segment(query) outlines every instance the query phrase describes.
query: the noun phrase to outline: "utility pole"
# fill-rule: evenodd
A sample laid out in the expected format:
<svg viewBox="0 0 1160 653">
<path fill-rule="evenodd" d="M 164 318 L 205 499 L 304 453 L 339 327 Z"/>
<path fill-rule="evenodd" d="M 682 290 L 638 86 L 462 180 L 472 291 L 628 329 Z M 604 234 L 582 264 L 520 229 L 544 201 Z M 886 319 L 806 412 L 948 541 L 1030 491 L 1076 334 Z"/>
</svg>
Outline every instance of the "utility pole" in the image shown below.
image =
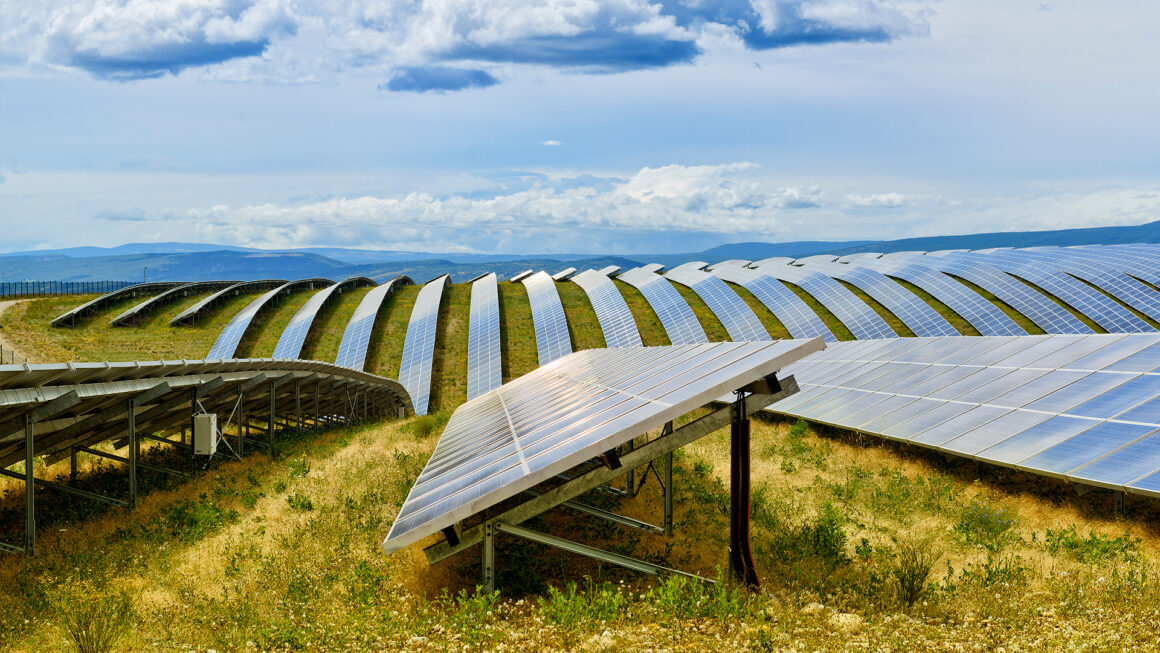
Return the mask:
<svg viewBox="0 0 1160 653">
<path fill-rule="evenodd" d="M 147 274 L 148 266 L 144 266 L 143 275 L 143 283 L 147 283 Z"/>
</svg>

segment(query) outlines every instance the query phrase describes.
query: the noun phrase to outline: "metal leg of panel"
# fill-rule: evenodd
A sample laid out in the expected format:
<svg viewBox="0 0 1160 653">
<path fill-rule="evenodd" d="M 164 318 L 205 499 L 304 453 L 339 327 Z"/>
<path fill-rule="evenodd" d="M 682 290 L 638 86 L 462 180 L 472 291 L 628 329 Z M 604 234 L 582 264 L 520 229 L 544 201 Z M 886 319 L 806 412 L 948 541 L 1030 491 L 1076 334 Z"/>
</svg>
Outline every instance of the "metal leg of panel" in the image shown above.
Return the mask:
<svg viewBox="0 0 1160 653">
<path fill-rule="evenodd" d="M 235 445 L 238 457 L 244 456 L 244 442 L 246 435 L 244 432 L 246 420 L 245 409 L 245 401 L 244 392 L 239 389 L 238 396 L 238 419 L 235 426 L 236 430 Z"/>
<path fill-rule="evenodd" d="M 627 491 L 631 494 L 635 494 L 635 468 L 630 467 L 626 475 L 626 485 Z M 634 440 L 630 440 L 625 444 L 626 453 L 631 453 L 634 449 Z"/>
<path fill-rule="evenodd" d="M 303 427 L 301 401 L 300 386 L 300 382 L 296 381 L 295 384 L 295 413 L 296 427 L 300 432 Z"/>
<path fill-rule="evenodd" d="M 738 391 L 732 407 L 731 436 L 731 454 L 730 569 L 737 580 L 754 589 L 760 587 L 751 550 L 749 526 L 750 500 L 750 423 L 746 410 L 745 393 Z"/>
<path fill-rule="evenodd" d="M 274 447 L 275 411 L 276 407 L 275 402 L 275 394 L 276 390 L 274 382 L 271 382 L 269 392 L 269 410 L 266 436 L 269 450 L 269 454 L 272 459 L 274 458 Z"/>
<path fill-rule="evenodd" d="M 70 475 L 69 473 L 70 484 L 75 484 L 77 480 L 78 470 L 77 450 L 73 447 L 70 451 Z"/>
<path fill-rule="evenodd" d="M 673 507 L 673 454 L 670 452 L 665 454 L 665 467 L 664 494 L 664 531 L 671 536 L 674 532 Z"/>
<path fill-rule="evenodd" d="M 1125 497 L 1125 491 L 1115 491 L 1115 517 L 1122 518 L 1126 516 Z"/>
<path fill-rule="evenodd" d="M 24 549 L 26 554 L 34 556 L 36 545 L 35 493 L 34 462 L 34 438 L 35 422 L 31 414 L 25 416 L 25 471 L 24 475 L 26 504 L 25 527 L 25 538 Z"/>
<path fill-rule="evenodd" d="M 127 410 L 127 433 L 129 441 L 128 450 L 129 500 L 129 509 L 135 509 L 137 501 L 138 487 L 137 473 L 139 452 L 139 443 L 135 423 L 135 400 L 129 399 Z"/>
<path fill-rule="evenodd" d="M 488 520 L 483 525 L 483 537 L 481 563 L 482 565 L 482 585 L 485 592 L 490 593 L 495 592 L 495 579 L 496 575 L 494 538 L 495 532 L 495 522 Z"/>
</svg>

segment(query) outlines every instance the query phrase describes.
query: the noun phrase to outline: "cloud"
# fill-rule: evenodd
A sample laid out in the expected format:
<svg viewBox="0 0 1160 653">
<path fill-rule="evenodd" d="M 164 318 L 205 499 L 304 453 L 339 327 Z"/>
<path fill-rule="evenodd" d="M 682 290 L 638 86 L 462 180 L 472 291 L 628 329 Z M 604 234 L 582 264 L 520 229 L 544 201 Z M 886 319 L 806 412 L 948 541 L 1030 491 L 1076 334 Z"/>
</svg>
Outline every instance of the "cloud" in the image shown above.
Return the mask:
<svg viewBox="0 0 1160 653">
<path fill-rule="evenodd" d="M 472 88 L 485 88 L 499 83 L 497 79 L 485 71 L 441 66 L 413 66 L 397 68 L 388 82 L 380 87 L 391 91 L 430 92 L 441 92 L 456 91 Z"/>
<path fill-rule="evenodd" d="M 541 142 L 540 145 L 554 147 L 563 145 L 563 142 L 558 140 L 550 139 Z"/>
<path fill-rule="evenodd" d="M 859 195 L 857 194 L 848 195 L 847 198 L 851 205 L 856 207 L 877 208 L 897 208 L 906 204 L 908 199 L 906 195 L 898 193 L 880 193 L 876 194 Z"/>
<path fill-rule="evenodd" d="M 584 73 L 615 73 L 691 63 L 704 52 L 702 35 L 730 33 L 752 50 L 844 42 L 883 42 L 929 32 L 921 12 L 909 14 L 882 0 L 726 0 L 719 2 L 680 0 L 590 0 L 582 3 L 571 0 L 436 0 L 384 3 L 373 0 L 335 0 L 301 4 L 289 0 L 42 0 L 34 4 L 0 3 L 0 37 L 6 44 L 7 60 L 82 70 L 100 79 L 125 81 L 175 75 L 191 68 L 204 68 L 213 79 L 319 81 L 359 67 L 393 71 L 392 84 L 409 91 L 450 91 L 496 84 L 490 73 L 472 69 L 471 63 L 542 66 Z"/>
</svg>

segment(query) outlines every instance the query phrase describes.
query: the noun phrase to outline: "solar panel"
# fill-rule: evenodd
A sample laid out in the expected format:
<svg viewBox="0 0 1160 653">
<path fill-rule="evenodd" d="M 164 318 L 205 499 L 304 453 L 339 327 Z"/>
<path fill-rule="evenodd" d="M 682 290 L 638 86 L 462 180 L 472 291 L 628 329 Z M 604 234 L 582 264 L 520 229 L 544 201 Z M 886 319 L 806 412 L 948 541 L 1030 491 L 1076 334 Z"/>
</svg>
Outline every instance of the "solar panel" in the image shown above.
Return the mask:
<svg viewBox="0 0 1160 653">
<path fill-rule="evenodd" d="M 811 263 L 806 268 L 818 271 L 853 285 L 883 305 L 917 336 L 959 335 L 958 331 L 936 311 L 909 290 L 880 272 L 864 266 L 848 264 L 830 263 Z"/>
<path fill-rule="evenodd" d="M 169 323 L 171 326 L 186 325 L 191 325 L 204 316 L 215 306 L 226 299 L 242 293 L 273 289 L 286 283 L 286 280 L 276 280 L 268 279 L 263 280 L 239 282 L 218 291 L 204 298 L 172 318 Z"/>
<path fill-rule="evenodd" d="M 602 330 L 607 347 L 639 347 L 643 344 L 635 321 L 623 297 L 611 279 L 604 274 L 591 270 L 587 270 L 572 277 L 571 280 L 581 287 L 589 297 Z"/>
<path fill-rule="evenodd" d="M 702 326 L 685 300 L 669 282 L 655 272 L 663 267 L 653 264 L 626 271 L 617 278 L 631 285 L 640 291 L 660 320 L 665 329 L 670 342 L 677 345 L 709 342 Z"/>
<path fill-rule="evenodd" d="M 417 296 L 409 321 L 400 365 L 399 380 L 411 398 L 416 415 L 427 415 L 430 396 L 432 366 L 439 309 L 444 289 L 449 282 L 449 275 L 443 275 L 425 284 Z"/>
<path fill-rule="evenodd" d="M 237 283 L 233 281 L 206 281 L 181 284 L 145 300 L 120 314 L 111 320 L 110 324 L 116 326 L 122 326 L 130 324 L 136 320 L 142 318 L 167 303 L 177 300 L 190 294 L 215 290 L 231 286 Z"/>
<path fill-rule="evenodd" d="M 560 281 L 564 281 L 569 279 L 576 274 L 577 270 L 575 267 L 568 267 L 553 275 L 552 276 L 553 280 Z"/>
<path fill-rule="evenodd" d="M 771 340 L 771 337 L 752 310 L 722 279 L 700 269 L 706 264 L 699 262 L 690 262 L 677 267 L 664 274 L 665 278 L 689 287 L 699 296 L 722 323 L 731 338 L 734 342 Z"/>
<path fill-rule="evenodd" d="M 1160 371 L 1160 334 L 1113 334 L 1004 337 L 898 339 L 893 346 L 876 343 L 838 343 L 785 369 L 797 378 L 802 392 L 770 407 L 776 412 L 931 447 L 950 453 L 1078 482 L 1160 496 L 1154 475 L 1160 474 L 1160 460 L 1154 460 L 1155 434 L 1160 427 Z"/>
<path fill-rule="evenodd" d="M 713 273 L 720 279 L 743 286 L 763 303 L 787 329 L 793 338 L 821 337 L 828 342 L 836 342 L 837 339 L 817 314 L 806 305 L 804 301 L 772 276 L 765 273 L 763 268 L 753 269 L 722 265 L 714 269 Z"/>
<path fill-rule="evenodd" d="M 543 270 L 526 277 L 522 281 L 528 294 L 536 336 L 539 364 L 545 365 L 572 352 L 570 336 L 565 314 L 554 282 Z"/>
<path fill-rule="evenodd" d="M 51 325 L 57 327 L 74 325 L 76 319 L 96 312 L 111 304 L 126 298 L 135 297 L 141 294 L 161 292 L 182 284 L 179 282 L 154 282 L 132 285 L 103 295 L 70 310 L 52 320 Z"/>
<path fill-rule="evenodd" d="M 279 359 L 296 359 L 300 357 L 302 348 L 311 327 L 320 310 L 332 299 L 347 289 L 376 285 L 371 279 L 364 277 L 351 277 L 317 292 L 300 307 L 292 317 L 283 331 L 275 347 L 272 358 Z"/>
<path fill-rule="evenodd" d="M 252 321 L 274 298 L 301 290 L 315 288 L 333 284 L 331 280 L 315 278 L 292 281 L 284 284 L 265 293 L 252 301 L 245 307 L 226 325 L 218 336 L 206 357 L 207 359 L 226 359 L 234 357 L 237 347 Z"/>
<path fill-rule="evenodd" d="M 793 265 L 772 265 L 758 268 L 759 272 L 765 273 L 781 281 L 796 284 L 824 306 L 847 327 L 856 339 L 894 338 L 898 336 L 871 307 L 835 280 L 819 272 Z"/>
<path fill-rule="evenodd" d="M 389 553 L 422 539 L 591 459 L 724 394 L 773 373 L 790 362 L 821 347 L 821 340 L 758 342 L 589 350 L 578 352 L 536 370 L 460 406 L 451 417 L 431 457 L 409 493 L 382 547 Z"/>
<path fill-rule="evenodd" d="M 617 265 L 609 265 L 599 270 L 599 273 L 606 276 L 610 276 L 620 271 L 621 267 Z"/>
<path fill-rule="evenodd" d="M 363 298 L 348 322 L 338 349 L 335 363 L 340 366 L 363 371 L 371 336 L 382 305 L 389 296 L 400 287 L 413 284 L 412 280 L 405 276 L 399 276 L 369 291 Z"/>
<path fill-rule="evenodd" d="M 467 364 L 467 389 L 466 398 L 470 400 L 502 385 L 502 355 L 500 335 L 499 304 L 497 278 L 495 274 L 487 274 L 472 284 L 469 325 Z"/>
</svg>

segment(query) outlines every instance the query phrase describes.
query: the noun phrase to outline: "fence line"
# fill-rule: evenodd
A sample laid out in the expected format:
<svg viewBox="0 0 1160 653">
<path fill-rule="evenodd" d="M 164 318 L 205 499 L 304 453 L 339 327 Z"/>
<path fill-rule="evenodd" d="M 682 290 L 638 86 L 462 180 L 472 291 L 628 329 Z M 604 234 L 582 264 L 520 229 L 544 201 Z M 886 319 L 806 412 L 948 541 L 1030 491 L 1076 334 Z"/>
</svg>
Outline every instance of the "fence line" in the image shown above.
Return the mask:
<svg viewBox="0 0 1160 653">
<path fill-rule="evenodd" d="M 27 361 L 25 358 L 17 355 L 15 351 L 0 344 L 0 365 L 9 364 L 21 364 Z"/>
<path fill-rule="evenodd" d="M 38 281 L 0 282 L 0 298 L 68 295 L 79 294 L 105 294 L 139 283 L 134 281 L 124 281 L 105 280 L 101 281 Z"/>
</svg>

